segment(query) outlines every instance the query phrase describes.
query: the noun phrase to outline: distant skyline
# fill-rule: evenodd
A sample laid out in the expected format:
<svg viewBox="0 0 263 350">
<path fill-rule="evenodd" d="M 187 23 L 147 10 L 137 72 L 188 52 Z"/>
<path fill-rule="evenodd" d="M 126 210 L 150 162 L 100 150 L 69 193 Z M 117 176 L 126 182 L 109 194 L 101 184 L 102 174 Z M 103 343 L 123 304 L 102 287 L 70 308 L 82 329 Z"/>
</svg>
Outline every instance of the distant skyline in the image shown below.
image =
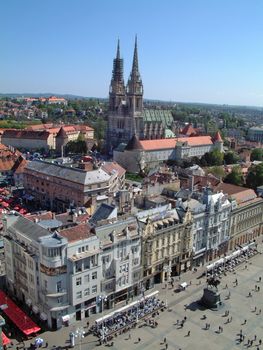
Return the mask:
<svg viewBox="0 0 263 350">
<path fill-rule="evenodd" d="M 121 55 L 124 59 L 124 75 L 126 83 L 131 70 L 135 34 L 138 36 L 139 67 L 144 86 L 144 98 L 171 101 L 263 106 L 263 0 L 257 0 L 98 0 L 94 1 L 80 0 L 9 0 L 0 2 L 1 19 L 0 26 L 1 31 L 0 80 L 0 93 L 42 93 L 69 94 L 107 98 L 118 37 L 120 41 Z"/>
</svg>

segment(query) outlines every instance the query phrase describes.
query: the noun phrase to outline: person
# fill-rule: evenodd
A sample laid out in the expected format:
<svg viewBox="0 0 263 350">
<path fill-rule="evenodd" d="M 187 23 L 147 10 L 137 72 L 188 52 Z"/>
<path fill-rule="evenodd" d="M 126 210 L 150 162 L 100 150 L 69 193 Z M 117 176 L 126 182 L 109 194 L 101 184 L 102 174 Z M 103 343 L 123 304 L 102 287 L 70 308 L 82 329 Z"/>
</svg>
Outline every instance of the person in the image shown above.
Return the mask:
<svg viewBox="0 0 263 350">
<path fill-rule="evenodd" d="M 187 334 L 187 336 L 190 336 L 190 329 Z"/>
<path fill-rule="evenodd" d="M 142 338 L 138 337 L 138 343 L 140 343 L 141 339 Z"/>
<path fill-rule="evenodd" d="M 166 337 L 165 337 L 163 342 L 166 343 Z"/>
<path fill-rule="evenodd" d="M 259 278 L 259 282 L 261 282 L 261 275 Z"/>
<path fill-rule="evenodd" d="M 168 343 L 165 344 L 165 349 L 168 349 Z"/>
</svg>

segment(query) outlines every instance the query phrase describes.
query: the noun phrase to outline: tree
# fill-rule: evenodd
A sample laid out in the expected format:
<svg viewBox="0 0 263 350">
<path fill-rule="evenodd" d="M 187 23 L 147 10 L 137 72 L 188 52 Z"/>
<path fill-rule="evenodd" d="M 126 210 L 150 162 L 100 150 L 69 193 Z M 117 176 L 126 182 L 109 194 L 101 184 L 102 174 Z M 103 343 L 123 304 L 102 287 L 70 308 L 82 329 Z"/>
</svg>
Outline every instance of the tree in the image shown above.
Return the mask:
<svg viewBox="0 0 263 350">
<path fill-rule="evenodd" d="M 224 160 L 226 164 L 234 164 L 238 162 L 239 160 L 239 156 L 235 153 L 231 151 L 224 153 Z"/>
<path fill-rule="evenodd" d="M 225 177 L 224 182 L 239 186 L 242 186 L 244 184 L 244 180 L 242 172 L 240 166 L 234 166 L 232 169 L 231 173 L 230 173 Z"/>
<path fill-rule="evenodd" d="M 253 149 L 252 153 L 251 151 L 251 155 L 250 157 L 251 161 L 255 161 L 253 160 L 259 161 L 263 161 L 263 149 L 261 148 L 255 148 L 257 149 Z"/>
<path fill-rule="evenodd" d="M 217 149 L 214 149 L 214 150 L 208 153 L 206 153 L 201 157 L 200 164 L 203 166 L 218 166 L 223 164 L 223 162 L 224 154 Z"/>
<path fill-rule="evenodd" d="M 71 153 L 76 154 L 86 154 L 87 152 L 87 145 L 85 141 L 79 140 L 75 140 L 77 141 L 69 141 L 66 146 L 66 152 L 67 154 Z"/>
<path fill-rule="evenodd" d="M 214 166 L 209 169 L 209 173 L 213 174 L 215 176 L 220 179 L 224 177 L 225 173 L 223 167 L 221 166 Z"/>
<path fill-rule="evenodd" d="M 250 167 L 247 177 L 246 181 L 246 185 L 251 188 L 255 189 L 259 186 L 262 186 L 263 184 L 263 163 Z"/>
</svg>

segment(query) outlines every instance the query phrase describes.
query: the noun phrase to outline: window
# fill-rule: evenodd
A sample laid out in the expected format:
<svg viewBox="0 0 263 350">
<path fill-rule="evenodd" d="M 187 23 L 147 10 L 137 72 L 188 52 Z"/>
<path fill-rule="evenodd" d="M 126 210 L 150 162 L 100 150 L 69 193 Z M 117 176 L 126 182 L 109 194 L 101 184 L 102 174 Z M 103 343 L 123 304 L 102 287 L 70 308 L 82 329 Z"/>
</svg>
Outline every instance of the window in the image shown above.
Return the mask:
<svg viewBox="0 0 263 350">
<path fill-rule="evenodd" d="M 78 286 L 82 284 L 82 281 L 81 277 L 77 277 L 76 280 L 76 285 Z"/>
<path fill-rule="evenodd" d="M 47 280 L 44 280 L 44 288 L 47 289 L 48 285 Z"/>
<path fill-rule="evenodd" d="M 89 275 L 90 274 L 84 276 L 84 283 L 88 283 L 90 280 Z"/>
<path fill-rule="evenodd" d="M 87 287 L 84 291 L 84 296 L 88 296 L 90 293 L 90 289 L 88 288 Z"/>
<path fill-rule="evenodd" d="M 93 272 L 92 274 L 92 278 L 93 280 L 97 279 L 97 272 Z"/>
<path fill-rule="evenodd" d="M 95 286 L 92 286 L 92 294 L 98 293 L 97 292 L 97 285 L 93 285 Z"/>
<path fill-rule="evenodd" d="M 82 291 L 78 291 L 76 294 L 76 298 L 79 299 L 83 298 L 82 297 Z"/>
<path fill-rule="evenodd" d="M 62 303 L 63 298 L 62 297 L 58 297 L 57 299 L 57 303 Z"/>
<path fill-rule="evenodd" d="M 58 293 L 61 292 L 62 288 L 62 281 L 58 281 L 56 285 L 56 289 Z"/>
</svg>

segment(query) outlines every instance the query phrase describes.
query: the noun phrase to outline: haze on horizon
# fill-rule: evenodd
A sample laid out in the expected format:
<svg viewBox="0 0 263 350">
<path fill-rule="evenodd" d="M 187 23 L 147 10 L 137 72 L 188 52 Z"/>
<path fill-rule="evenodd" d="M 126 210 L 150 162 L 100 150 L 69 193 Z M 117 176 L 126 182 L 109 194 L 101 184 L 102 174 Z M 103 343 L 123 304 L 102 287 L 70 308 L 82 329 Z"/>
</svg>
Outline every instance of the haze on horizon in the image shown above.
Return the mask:
<svg viewBox="0 0 263 350">
<path fill-rule="evenodd" d="M 138 35 L 139 67 L 143 81 L 145 98 L 170 101 L 214 103 L 221 104 L 263 106 L 263 47 L 262 43 L 263 31 L 262 17 L 263 13 L 263 2 L 259 0 L 250 1 L 246 0 L 231 1 L 227 0 L 164 0 L 98 0 L 91 2 L 84 0 L 38 0 L 10 0 L 1 2 L 0 6 L 2 17 L 0 24 L 2 34 L 2 50 L 0 58 L 1 79 L 0 84 L 0 93 L 50 92 L 60 94 L 71 94 L 83 96 L 107 97 L 112 71 L 112 61 L 116 53 L 117 37 L 120 39 L 121 55 L 124 59 L 124 74 L 126 82 L 131 69 L 135 33 Z"/>
</svg>

